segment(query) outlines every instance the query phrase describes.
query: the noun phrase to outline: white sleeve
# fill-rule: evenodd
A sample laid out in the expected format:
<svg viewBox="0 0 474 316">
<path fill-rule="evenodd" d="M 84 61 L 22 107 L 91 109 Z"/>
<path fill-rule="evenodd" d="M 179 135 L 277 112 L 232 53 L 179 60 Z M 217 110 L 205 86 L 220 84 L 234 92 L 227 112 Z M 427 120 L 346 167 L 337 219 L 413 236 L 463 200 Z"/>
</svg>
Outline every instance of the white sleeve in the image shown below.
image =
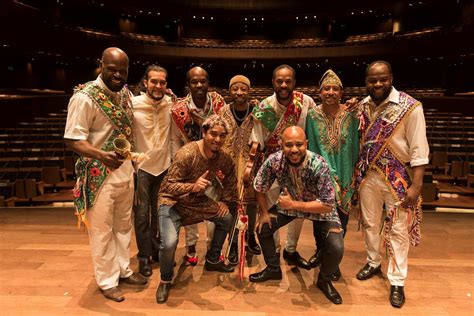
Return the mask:
<svg viewBox="0 0 474 316">
<path fill-rule="evenodd" d="M 172 118 L 171 120 L 171 133 L 170 137 L 171 149 L 171 158 L 173 159 L 176 153 L 184 144 L 184 142 L 181 134 L 174 120 Z"/>
<path fill-rule="evenodd" d="M 93 122 L 95 114 L 95 110 L 91 99 L 85 95 L 81 93 L 77 93 L 72 96 L 69 102 L 68 107 L 67 119 L 65 129 L 64 138 L 68 139 L 79 140 L 87 140 L 89 135 L 89 129 Z"/>
<path fill-rule="evenodd" d="M 254 118 L 254 123 L 251 134 L 249 140 L 249 145 L 253 142 L 259 142 L 260 144 L 260 149 L 263 150 L 265 146 L 265 141 L 268 136 L 268 132 L 267 130 L 260 121 Z"/>
<path fill-rule="evenodd" d="M 422 106 L 417 106 L 409 115 L 405 123 L 405 130 L 407 141 L 409 146 L 410 158 L 410 165 L 413 167 L 429 164 L 429 147 L 426 135 L 426 125 Z"/>
</svg>

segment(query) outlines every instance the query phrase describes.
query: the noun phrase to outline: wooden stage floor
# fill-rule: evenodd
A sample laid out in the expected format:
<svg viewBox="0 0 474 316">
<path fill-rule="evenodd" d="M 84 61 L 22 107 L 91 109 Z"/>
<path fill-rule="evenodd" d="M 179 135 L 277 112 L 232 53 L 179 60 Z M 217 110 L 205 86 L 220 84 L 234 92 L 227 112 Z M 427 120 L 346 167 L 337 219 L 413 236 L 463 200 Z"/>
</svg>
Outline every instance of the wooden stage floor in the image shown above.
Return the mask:
<svg viewBox="0 0 474 316">
<path fill-rule="evenodd" d="M 343 297 L 343 304 L 338 306 L 331 304 L 313 284 L 319 270 L 296 270 L 282 263 L 284 276 L 282 281 L 253 284 L 246 281 L 240 287 L 236 273 L 228 275 L 204 271 L 202 259 L 196 267 L 179 268 L 184 252 L 182 237 L 177 252 L 177 277 L 168 302 L 163 305 L 156 304 L 155 293 L 159 279 L 159 268 L 155 267 L 148 286 L 138 289 L 125 285 L 121 286 L 127 299 L 119 304 L 105 299 L 98 289 L 93 278 L 87 233 L 77 229 L 75 218 L 70 210 L 60 209 L 19 209 L 0 209 L 0 315 L 55 315 L 59 314 L 76 315 L 193 315 L 324 315 L 329 314 L 376 315 L 474 315 L 474 214 L 426 213 L 422 231 L 423 235 L 422 245 L 410 249 L 409 264 L 409 275 L 405 288 L 407 298 L 405 306 L 401 309 L 391 307 L 388 300 L 389 286 L 385 273 L 387 262 L 383 262 L 384 276 L 362 281 L 355 279 L 355 273 L 365 264 L 365 252 L 362 236 L 356 229 L 356 223 L 351 220 L 345 242 L 345 253 L 341 266 L 343 277 L 335 285 Z M 307 258 L 313 254 L 313 245 L 310 222 L 305 222 L 298 250 Z M 252 267 L 246 267 L 245 275 L 262 270 L 263 257 L 259 256 L 253 259 Z M 198 245 L 199 256 L 203 258 L 205 247 L 205 226 L 200 224 L 201 239 Z M 132 257 L 132 269 L 137 269 L 136 257 Z M 134 239 L 132 245 L 132 256 L 137 253 Z"/>
</svg>

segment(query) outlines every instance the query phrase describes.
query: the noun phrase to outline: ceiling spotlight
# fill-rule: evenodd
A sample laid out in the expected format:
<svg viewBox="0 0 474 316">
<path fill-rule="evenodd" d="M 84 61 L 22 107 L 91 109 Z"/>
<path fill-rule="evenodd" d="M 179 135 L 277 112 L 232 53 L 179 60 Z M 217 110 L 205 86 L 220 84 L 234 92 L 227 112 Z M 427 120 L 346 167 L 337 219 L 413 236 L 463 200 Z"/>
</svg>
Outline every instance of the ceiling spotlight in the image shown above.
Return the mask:
<svg viewBox="0 0 474 316">
<path fill-rule="evenodd" d="M 352 12 L 351 11 L 351 15 L 354 15 L 356 13 Z"/>
<path fill-rule="evenodd" d="M 243 20 L 247 21 L 249 19 L 246 18 Z"/>
<path fill-rule="evenodd" d="M 300 18 L 296 17 L 296 21 L 297 20 Z"/>
<path fill-rule="evenodd" d="M 253 18 L 253 22 L 254 21 L 257 19 Z"/>
<path fill-rule="evenodd" d="M 197 18 L 195 17 L 197 16 L 193 16 L 193 19 Z"/>
<path fill-rule="evenodd" d="M 261 20 L 264 21 L 264 18 L 262 16 Z"/>
<path fill-rule="evenodd" d="M 315 15 L 312 17 L 315 19 L 318 17 Z"/>
<path fill-rule="evenodd" d="M 213 20 L 213 17 L 209 18 L 212 20 Z"/>
</svg>

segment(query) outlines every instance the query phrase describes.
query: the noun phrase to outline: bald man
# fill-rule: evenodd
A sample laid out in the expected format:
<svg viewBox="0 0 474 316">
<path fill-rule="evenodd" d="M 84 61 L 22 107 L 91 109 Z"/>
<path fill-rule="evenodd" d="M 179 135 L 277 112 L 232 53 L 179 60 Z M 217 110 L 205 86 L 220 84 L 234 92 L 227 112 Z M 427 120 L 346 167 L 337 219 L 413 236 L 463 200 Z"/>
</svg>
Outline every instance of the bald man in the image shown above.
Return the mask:
<svg viewBox="0 0 474 316">
<path fill-rule="evenodd" d="M 135 285 L 143 285 L 147 283 L 146 279 L 134 273 L 130 268 L 131 219 L 133 195 L 133 168 L 130 160 L 126 160 L 114 151 L 113 141 L 118 138 L 127 139 L 132 145 L 132 117 L 131 94 L 125 85 L 128 75 L 129 58 L 121 49 L 113 47 L 105 50 L 100 61 L 101 72 L 97 79 L 76 88 L 68 106 L 68 113 L 64 137 L 66 145 L 80 156 L 76 164 L 77 183 L 74 189 L 74 198 L 76 213 L 88 229 L 95 279 L 104 296 L 116 302 L 124 301 L 124 297 L 118 286 L 120 282 Z"/>
<path fill-rule="evenodd" d="M 330 301 L 336 304 L 342 304 L 342 298 L 332 284 L 331 276 L 337 269 L 342 258 L 344 249 L 341 225 L 335 206 L 335 191 L 332 183 L 329 166 L 321 156 L 307 150 L 307 140 L 304 130 L 297 126 L 291 126 L 284 130 L 281 137 L 281 150 L 269 156 L 259 170 L 254 182 L 254 187 L 260 211 L 260 215 L 256 225 L 259 239 L 267 267 L 262 271 L 250 275 L 250 282 L 263 282 L 269 280 L 282 280 L 282 273 L 273 238 L 273 233 L 298 217 L 314 221 L 317 230 L 324 242 L 324 247 L 321 268 L 316 284 Z M 274 181 L 277 181 L 280 189 L 280 195 L 276 204 L 269 211 L 265 193 L 270 189 Z M 269 213 L 277 213 L 271 217 Z"/>
<path fill-rule="evenodd" d="M 204 120 L 213 114 L 218 114 L 220 110 L 225 104 L 224 98 L 216 92 L 209 92 L 209 75 L 207 71 L 200 67 L 193 67 L 187 72 L 186 77 L 187 88 L 191 91 L 187 96 L 178 100 L 173 106 L 171 110 L 171 114 L 174 126 L 172 127 L 174 131 L 172 137 L 172 151 L 173 155 L 178 151 L 180 147 L 188 143 L 202 139 L 202 134 L 201 127 Z M 186 234 L 186 254 L 184 258 L 186 264 L 197 265 L 198 261 L 196 246 L 199 237 L 197 224 L 185 226 Z"/>
</svg>

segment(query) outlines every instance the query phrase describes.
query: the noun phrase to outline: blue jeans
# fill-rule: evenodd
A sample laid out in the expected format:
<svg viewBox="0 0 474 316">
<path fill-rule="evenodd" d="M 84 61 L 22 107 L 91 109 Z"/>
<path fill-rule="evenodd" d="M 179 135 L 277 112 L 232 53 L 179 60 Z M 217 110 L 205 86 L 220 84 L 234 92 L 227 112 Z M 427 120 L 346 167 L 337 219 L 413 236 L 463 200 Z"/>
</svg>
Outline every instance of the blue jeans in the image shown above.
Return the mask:
<svg viewBox="0 0 474 316">
<path fill-rule="evenodd" d="M 172 281 L 174 269 L 175 254 L 178 242 L 179 232 L 182 225 L 183 219 L 179 212 L 171 206 L 165 205 L 160 205 L 159 212 L 160 243 L 159 250 L 159 258 L 161 278 L 162 281 L 168 282 Z M 232 224 L 232 216 L 230 212 L 228 214 L 222 217 L 217 217 L 217 216 L 207 219 L 216 225 L 213 238 L 209 249 L 206 255 L 206 260 L 212 263 L 217 263 L 221 254 L 222 247 Z"/>
<path fill-rule="evenodd" d="M 138 180 L 137 191 L 137 202 L 134 206 L 134 222 L 135 232 L 138 250 L 137 258 L 148 259 L 152 256 L 157 256 L 159 247 L 158 216 L 157 202 L 160 185 L 166 173 L 166 171 L 159 175 L 155 176 L 143 170 L 139 169 L 137 175 Z"/>
</svg>

